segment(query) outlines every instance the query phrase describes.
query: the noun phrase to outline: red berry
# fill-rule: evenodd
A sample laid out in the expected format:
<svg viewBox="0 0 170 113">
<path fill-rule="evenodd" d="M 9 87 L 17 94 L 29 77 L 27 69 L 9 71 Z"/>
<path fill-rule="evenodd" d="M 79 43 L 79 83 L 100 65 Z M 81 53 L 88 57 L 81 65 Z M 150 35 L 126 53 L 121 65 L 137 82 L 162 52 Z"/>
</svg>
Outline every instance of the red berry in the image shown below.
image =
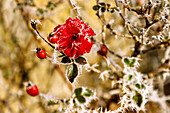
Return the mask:
<svg viewBox="0 0 170 113">
<path fill-rule="evenodd" d="M 140 0 L 138 0 L 137 3 L 138 6 L 141 6 L 142 5 L 142 1 Z"/>
<path fill-rule="evenodd" d="M 100 49 L 97 53 L 101 55 L 106 57 L 108 49 L 107 48 L 105 45 L 101 45 L 100 48 Z"/>
<path fill-rule="evenodd" d="M 44 50 L 39 49 L 41 48 L 36 48 L 37 52 L 36 53 L 37 57 L 41 59 L 45 59 L 46 57 L 46 51 Z"/>
<path fill-rule="evenodd" d="M 49 42 L 54 44 L 57 43 L 58 39 L 58 35 L 56 34 L 50 33 L 48 37 L 47 38 Z"/>
<path fill-rule="evenodd" d="M 39 91 L 36 85 L 30 82 L 29 82 L 26 87 L 26 91 L 30 96 L 34 96 L 39 95 Z"/>
</svg>

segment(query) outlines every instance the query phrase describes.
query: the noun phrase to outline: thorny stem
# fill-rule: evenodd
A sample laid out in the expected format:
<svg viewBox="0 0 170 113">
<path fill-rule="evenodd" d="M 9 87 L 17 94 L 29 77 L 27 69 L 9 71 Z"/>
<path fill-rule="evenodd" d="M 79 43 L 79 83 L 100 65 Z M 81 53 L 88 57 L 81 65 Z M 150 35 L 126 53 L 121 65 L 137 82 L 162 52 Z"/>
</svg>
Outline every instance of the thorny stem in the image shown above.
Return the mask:
<svg viewBox="0 0 170 113">
<path fill-rule="evenodd" d="M 111 70 L 114 72 L 116 72 L 116 68 L 112 65 L 110 65 Z M 107 58 L 105 57 L 104 58 L 107 62 Z"/>
<path fill-rule="evenodd" d="M 133 33 L 130 29 L 128 25 L 126 25 L 127 28 L 129 32 L 132 36 L 135 42 L 135 48 L 134 52 L 132 56 L 137 56 L 139 53 L 139 48 L 141 44 L 138 40 L 137 42 L 137 40 Z M 137 26 L 133 25 L 128 21 L 127 20 L 127 24 L 128 24 L 141 33 L 141 31 Z M 121 14 L 123 13 L 119 13 L 119 14 L 122 18 L 124 21 L 125 23 L 126 21 L 123 15 Z M 116 6 L 119 7 L 118 1 L 116 0 L 115 0 Z M 127 7 L 125 4 L 124 7 Z"/>
<path fill-rule="evenodd" d="M 165 60 L 157 69 L 156 69 L 152 72 L 148 74 L 150 78 L 151 77 L 152 77 L 156 75 L 156 73 L 160 72 L 162 69 L 169 68 L 170 70 L 170 67 L 168 65 L 170 61 L 170 59 Z"/>
<path fill-rule="evenodd" d="M 105 45 L 110 53 L 121 59 L 122 59 L 122 56 L 119 55 L 112 51 Z"/>
<path fill-rule="evenodd" d="M 112 55 L 114 55 L 119 58 L 122 59 L 122 55 L 121 57 L 119 54 L 117 54 L 111 50 L 107 47 L 104 40 L 101 41 L 104 43 L 102 43 Z M 94 38 L 93 41 L 95 43 L 100 43 L 98 42 L 97 42 Z"/>
<path fill-rule="evenodd" d="M 135 30 L 141 33 L 140 27 L 139 29 L 137 26 L 136 26 L 132 24 L 128 21 L 127 22 L 128 24 L 132 26 Z M 126 20 L 121 12 L 119 12 L 119 14 L 125 23 L 126 23 Z M 119 7 L 118 1 L 116 0 L 115 0 L 116 6 Z M 134 35 L 131 31 L 130 32 L 128 28 L 129 33 L 133 36 Z M 126 5 L 123 6 L 126 8 Z"/>
<path fill-rule="evenodd" d="M 102 24 L 106 26 L 106 28 L 110 30 L 113 35 L 115 35 L 122 36 L 126 38 L 130 38 L 131 39 L 133 37 L 129 36 L 124 36 L 121 34 L 115 31 L 111 28 L 110 24 L 107 24 L 104 19 L 101 18 L 99 14 L 99 12 L 98 10 L 96 14 L 102 23 Z"/>
<path fill-rule="evenodd" d="M 160 43 L 146 50 L 141 51 L 142 54 L 144 54 L 151 50 L 157 49 L 162 47 L 166 47 L 170 46 L 170 39 L 167 40 L 163 42 L 160 42 Z"/>
<path fill-rule="evenodd" d="M 76 5 L 72 3 L 76 1 L 74 0 L 68 0 L 69 3 L 75 14 L 76 15 L 77 15 L 80 20 L 84 20 L 83 19 L 80 15 L 78 11 L 76 6 L 74 6 Z"/>
<path fill-rule="evenodd" d="M 41 93 L 40 92 L 39 96 L 44 98 L 49 101 L 60 101 L 64 99 L 54 97 Z"/>
<path fill-rule="evenodd" d="M 124 17 L 121 12 L 119 14 L 123 20 L 125 24 L 126 21 Z M 128 26 L 126 26 L 131 36 L 133 37 L 134 35 L 130 30 Z M 115 0 L 116 6 L 119 7 L 118 1 L 116 0 Z M 130 23 L 129 21 L 128 24 Z M 135 38 L 135 40 L 136 40 L 136 39 Z"/>
<path fill-rule="evenodd" d="M 135 44 L 134 51 L 132 56 L 135 57 L 139 54 L 140 54 L 139 48 L 140 48 L 141 43 L 138 41 L 136 41 Z"/>
<path fill-rule="evenodd" d="M 149 2 L 144 10 L 143 7 L 139 8 L 134 8 L 128 5 L 129 4 L 124 5 L 126 4 L 123 4 L 125 8 L 126 8 L 130 11 L 136 12 L 139 16 L 140 15 L 144 16 L 144 13 L 145 15 L 147 11 L 149 16 L 150 15 L 152 7 L 152 6 L 151 2 Z M 156 7 L 152 16 L 152 20 L 151 18 L 152 22 L 149 22 L 148 18 L 146 17 L 144 17 L 144 18 L 146 22 L 146 26 L 143 28 L 148 29 L 145 31 L 149 31 L 150 26 L 158 22 L 159 22 L 160 18 L 155 18 L 154 20 L 154 18 L 156 14 L 156 9 L 159 7 Z M 138 30 L 141 31 L 137 26 L 132 25 L 133 27 L 137 29 L 138 32 Z M 145 32 L 144 36 L 146 36 L 147 32 Z M 164 17 L 166 18 L 169 16 Z M 117 4 L 118 6 L 118 1 Z M 114 0 L 116 1 L 118 0 Z"/>
<path fill-rule="evenodd" d="M 92 66 L 87 66 L 89 65 L 86 66 L 85 64 L 85 67 L 99 74 L 103 73 L 101 72 L 103 71 L 99 70 Z M 115 74 L 115 75 L 119 76 L 119 74 L 114 71 L 116 71 L 114 67 L 111 65 L 110 67 Z M 113 79 L 109 76 L 105 75 L 104 75 L 105 77 L 111 80 Z M 107 60 L 106 57 L 105 58 L 104 56 L 105 60 Z"/>
<path fill-rule="evenodd" d="M 37 21 L 36 20 L 32 20 L 31 23 L 32 28 L 33 28 L 38 36 L 51 47 L 56 50 L 58 50 L 58 48 L 57 48 L 50 43 L 44 38 L 43 39 L 43 35 L 42 37 L 37 28 Z M 65 54 L 61 51 L 59 52 L 63 55 Z"/>
<path fill-rule="evenodd" d="M 119 14 L 125 23 L 125 21 L 126 21 L 123 15 L 121 14 L 123 13 L 119 13 Z M 116 6 L 119 7 L 118 2 L 119 1 L 115 0 Z"/>
<path fill-rule="evenodd" d="M 102 42 L 105 46 L 105 38 L 104 29 L 104 25 L 102 23 Z"/>
<path fill-rule="evenodd" d="M 94 71 L 95 72 L 101 74 L 99 73 L 103 73 L 101 71 L 92 66 L 86 66 L 85 64 L 85 67 Z"/>
<path fill-rule="evenodd" d="M 35 29 L 35 31 L 39 37 L 51 47 L 54 49 L 55 49 L 55 47 L 42 37 L 37 29 Z"/>
<path fill-rule="evenodd" d="M 71 83 L 70 83 L 66 77 L 64 72 L 63 71 L 63 70 L 60 66 L 56 65 L 54 66 L 57 68 L 65 82 L 68 86 L 72 93 L 73 89 L 73 87 Z"/>
</svg>

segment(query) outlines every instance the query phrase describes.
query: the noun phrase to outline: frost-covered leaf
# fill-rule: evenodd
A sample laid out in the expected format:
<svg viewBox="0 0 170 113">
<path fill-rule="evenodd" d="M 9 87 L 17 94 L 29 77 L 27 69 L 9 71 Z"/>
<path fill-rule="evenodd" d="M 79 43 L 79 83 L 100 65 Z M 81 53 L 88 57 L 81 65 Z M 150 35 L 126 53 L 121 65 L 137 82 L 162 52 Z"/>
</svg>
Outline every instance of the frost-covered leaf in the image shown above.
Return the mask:
<svg viewBox="0 0 170 113">
<path fill-rule="evenodd" d="M 131 59 L 130 62 L 130 67 L 134 67 L 134 64 L 136 60 L 135 59 Z"/>
<path fill-rule="evenodd" d="M 117 11 L 118 11 L 120 10 L 116 7 L 113 8 Z"/>
<path fill-rule="evenodd" d="M 98 3 L 102 6 L 103 6 L 107 5 L 103 2 Z"/>
<path fill-rule="evenodd" d="M 134 67 L 135 61 L 137 60 L 133 59 L 124 58 L 124 63 L 129 67 Z"/>
<path fill-rule="evenodd" d="M 98 11 L 100 7 L 99 5 L 94 5 L 93 8 L 93 10 Z"/>
<path fill-rule="evenodd" d="M 37 13 L 42 14 L 44 13 L 44 10 L 42 8 L 38 8 L 37 11 Z"/>
<path fill-rule="evenodd" d="M 132 80 L 132 75 L 129 75 L 129 76 L 128 80 Z"/>
<path fill-rule="evenodd" d="M 110 12 L 113 13 L 114 13 L 114 8 L 110 8 Z"/>
<path fill-rule="evenodd" d="M 53 3 L 49 1 L 47 5 L 46 4 L 46 8 L 48 8 L 52 10 L 55 8 L 56 8 L 56 4 Z"/>
<path fill-rule="evenodd" d="M 139 83 L 138 82 L 135 86 L 139 89 L 141 88 Z"/>
<path fill-rule="evenodd" d="M 136 90 L 136 93 L 133 97 L 133 99 L 139 107 L 141 106 L 142 102 L 142 95 L 138 92 Z"/>
<path fill-rule="evenodd" d="M 106 11 L 106 7 L 101 7 L 101 11 L 104 12 Z"/>
<path fill-rule="evenodd" d="M 168 36 L 165 36 L 164 39 L 168 39 Z"/>
<path fill-rule="evenodd" d="M 93 92 L 91 90 L 87 89 L 86 88 L 86 92 L 82 95 L 89 97 L 93 95 Z"/>
<path fill-rule="evenodd" d="M 128 65 L 130 64 L 130 62 L 128 58 L 124 58 L 124 62 Z"/>
<path fill-rule="evenodd" d="M 75 59 L 76 62 L 82 65 L 87 64 L 87 62 L 85 58 L 83 57 L 79 57 Z"/>
<path fill-rule="evenodd" d="M 48 106 L 52 105 L 57 104 L 57 103 L 53 101 L 49 101 L 47 104 Z"/>
<path fill-rule="evenodd" d="M 62 58 L 61 62 L 64 63 L 71 63 L 71 61 L 69 57 L 66 56 Z"/>
<path fill-rule="evenodd" d="M 82 92 L 82 88 L 76 88 L 74 91 L 74 92 L 77 97 L 81 95 Z"/>
<path fill-rule="evenodd" d="M 73 64 L 68 66 L 67 75 L 70 82 L 73 83 L 75 78 L 76 78 L 78 74 L 78 70 L 77 65 L 73 63 Z"/>
<path fill-rule="evenodd" d="M 77 100 L 81 103 L 85 103 L 86 101 L 86 100 L 83 96 L 79 96 L 78 98 L 77 96 Z"/>
</svg>

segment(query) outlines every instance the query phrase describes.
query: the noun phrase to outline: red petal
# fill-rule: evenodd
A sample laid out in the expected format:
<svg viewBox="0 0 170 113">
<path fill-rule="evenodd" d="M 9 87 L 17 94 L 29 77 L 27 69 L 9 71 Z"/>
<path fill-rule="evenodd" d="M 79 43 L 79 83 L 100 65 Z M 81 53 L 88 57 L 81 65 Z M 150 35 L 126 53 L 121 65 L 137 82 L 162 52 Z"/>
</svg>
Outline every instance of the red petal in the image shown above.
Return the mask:
<svg viewBox="0 0 170 113">
<path fill-rule="evenodd" d="M 54 32 L 56 32 L 58 29 L 59 28 L 63 26 L 61 25 L 59 25 L 55 27 L 53 31 Z"/>
<path fill-rule="evenodd" d="M 56 32 L 59 37 L 62 36 L 68 36 L 67 27 L 67 26 L 68 25 L 64 24 L 56 30 L 58 31 Z"/>
<path fill-rule="evenodd" d="M 58 50 L 61 51 L 62 51 L 68 48 L 71 48 L 73 40 L 72 37 L 62 36 L 61 36 L 58 42 L 59 45 Z"/>
<path fill-rule="evenodd" d="M 87 36 L 92 36 L 96 35 L 90 26 L 86 29 L 85 30 L 87 34 Z"/>
<path fill-rule="evenodd" d="M 88 40 L 84 40 L 83 45 L 87 53 L 89 53 L 93 44 L 93 42 L 87 39 Z"/>
<path fill-rule="evenodd" d="M 80 20 L 78 19 L 73 18 L 73 19 L 69 17 L 66 21 L 67 29 L 67 33 L 70 34 L 81 32 L 80 31 L 78 27 L 79 24 L 80 26 Z"/>
<path fill-rule="evenodd" d="M 77 50 L 74 48 L 70 49 L 72 48 L 69 48 L 65 50 L 64 53 L 69 57 L 74 58 L 75 55 Z"/>
<path fill-rule="evenodd" d="M 78 50 L 76 51 L 76 55 L 73 57 L 76 58 L 85 53 L 86 53 L 86 51 L 83 45 L 84 44 L 80 44 Z"/>
</svg>

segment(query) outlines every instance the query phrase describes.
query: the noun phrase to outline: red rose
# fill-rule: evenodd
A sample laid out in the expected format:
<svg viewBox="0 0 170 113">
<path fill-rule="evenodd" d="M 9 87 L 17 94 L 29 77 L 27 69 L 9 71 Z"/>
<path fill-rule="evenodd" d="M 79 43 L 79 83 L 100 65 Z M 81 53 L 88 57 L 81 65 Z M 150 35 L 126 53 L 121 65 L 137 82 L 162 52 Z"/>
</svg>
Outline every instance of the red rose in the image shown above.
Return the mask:
<svg viewBox="0 0 170 113">
<path fill-rule="evenodd" d="M 96 35 L 90 26 L 89 26 L 78 18 L 71 18 L 69 17 L 66 21 L 66 23 L 61 25 L 56 26 L 53 31 L 55 36 L 56 34 L 58 38 L 57 42 L 58 46 L 58 50 L 61 51 L 63 51 L 68 57 L 72 58 L 76 58 L 85 53 L 89 53 L 93 44 L 93 42 L 88 38 L 91 36 L 92 36 Z"/>
</svg>

